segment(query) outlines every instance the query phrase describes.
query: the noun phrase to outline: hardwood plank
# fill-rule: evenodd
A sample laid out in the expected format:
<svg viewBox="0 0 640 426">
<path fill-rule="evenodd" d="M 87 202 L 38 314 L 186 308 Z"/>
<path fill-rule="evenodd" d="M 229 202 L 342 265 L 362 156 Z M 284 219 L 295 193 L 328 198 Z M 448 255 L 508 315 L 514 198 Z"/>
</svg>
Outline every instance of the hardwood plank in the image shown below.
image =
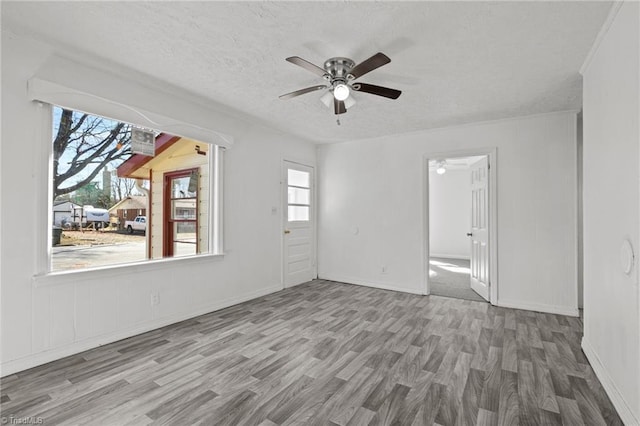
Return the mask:
<svg viewBox="0 0 640 426">
<path fill-rule="evenodd" d="M 498 424 L 498 414 L 494 412 L 486 410 L 481 408 L 478 414 L 478 419 L 476 425 L 479 426 L 494 426 Z"/>
<path fill-rule="evenodd" d="M 439 412 L 439 408 L 442 400 L 442 396 L 446 391 L 446 386 L 440 384 L 432 381 L 432 385 L 428 387 L 424 400 L 424 403 L 417 415 L 412 425 L 418 426 L 419 425 L 430 425 L 434 423 L 435 419 Z"/>
<path fill-rule="evenodd" d="M 202 419 L 202 424 L 213 424 L 223 426 L 229 425 L 230 426 L 237 425 L 243 418 L 246 412 L 255 402 L 257 395 L 249 390 L 244 390 L 234 398 L 223 405 L 212 411 Z"/>
<path fill-rule="evenodd" d="M 551 426 L 562 426 L 563 424 L 562 418 L 560 414 L 542 409 L 539 413 L 540 413 L 540 425 Z"/>
<path fill-rule="evenodd" d="M 457 424 L 462 425 L 475 425 L 478 421 L 479 409 L 479 405 L 484 379 L 484 372 L 476 369 L 471 368 L 468 377 L 462 397 L 462 412 L 457 419 Z"/>
<path fill-rule="evenodd" d="M 211 391 L 207 390 L 199 394 L 185 403 L 179 405 L 173 410 L 168 412 L 163 416 L 154 421 L 152 424 L 191 424 L 192 415 L 196 408 L 200 407 L 218 396 L 218 395 Z"/>
<path fill-rule="evenodd" d="M 500 389 L 500 399 L 498 417 L 498 425 L 519 425 L 522 418 L 518 399 L 518 383 L 517 374 L 509 371 L 502 371 Z"/>
<path fill-rule="evenodd" d="M 346 383 L 342 380 L 334 377 L 328 380 L 323 380 L 317 381 L 298 395 L 291 401 L 286 403 L 283 409 L 279 409 L 273 414 L 269 414 L 269 418 L 280 424 L 287 425 L 293 425 L 306 424 L 328 399 L 342 387 Z M 291 409 L 288 413 L 287 409 Z"/>
<path fill-rule="evenodd" d="M 508 371 L 512 372 L 517 373 L 518 363 L 518 357 L 516 341 L 516 334 L 514 330 L 510 329 L 505 329 L 503 339 L 502 369 Z M 515 320 L 514 322 L 514 328 L 515 326 Z"/>
<path fill-rule="evenodd" d="M 267 419 L 268 414 L 276 410 L 281 405 L 287 401 L 295 397 L 298 393 L 312 384 L 314 380 L 310 376 L 302 375 L 291 381 L 283 388 L 281 387 L 275 388 L 274 394 L 270 397 L 265 395 L 262 401 L 257 401 L 252 409 L 247 410 L 247 422 L 251 424 L 257 423 L 262 419 Z"/>
<path fill-rule="evenodd" d="M 360 407 L 354 414 L 347 424 L 347 426 L 362 426 L 369 425 L 372 419 L 375 417 L 376 413 L 373 412 L 362 407 Z"/>
<path fill-rule="evenodd" d="M 518 394 L 520 425 L 540 425 L 536 391 L 535 387 L 536 383 L 533 364 L 528 361 L 520 361 L 519 364 L 517 377 L 518 381 Z"/>
<path fill-rule="evenodd" d="M 587 383 L 584 379 L 570 375 L 569 380 L 574 390 L 574 393 L 576 397 L 576 401 L 584 419 L 589 419 L 589 423 L 593 425 L 607 425 L 596 401 Z"/>
<path fill-rule="evenodd" d="M 533 365 L 535 378 L 535 392 L 537 399 L 537 406 L 541 409 L 556 413 L 559 413 L 559 409 L 554 388 L 550 370 L 548 369 L 546 360 L 544 357 L 544 353 L 542 353 L 537 349 L 533 349 L 532 352 Z"/>
<path fill-rule="evenodd" d="M 396 417 L 402 415 L 401 410 L 403 408 L 405 399 L 410 390 L 410 388 L 404 385 L 396 384 L 391 391 L 372 419 L 369 425 L 387 425 L 396 424 Z"/>
<path fill-rule="evenodd" d="M 580 409 L 577 403 L 574 399 L 570 399 L 562 397 L 557 397 L 557 401 L 559 406 L 560 414 L 562 420 L 564 425 L 581 425 L 585 424 L 581 414 Z"/>
<path fill-rule="evenodd" d="M 492 330 L 488 328 L 482 327 L 480 334 L 477 341 L 477 347 L 472 364 L 472 368 L 484 371 L 487 367 L 486 362 L 487 364 L 490 342 L 491 340 Z"/>
<path fill-rule="evenodd" d="M 352 380 L 346 381 L 344 385 L 330 397 L 327 401 L 316 413 L 314 417 L 314 421 L 309 424 L 319 424 L 322 419 L 329 419 L 338 424 L 343 423 L 355 414 L 354 412 L 363 405 L 359 401 L 355 407 L 356 402 L 352 398 L 357 394 L 359 389 L 364 385 L 373 372 L 373 370 L 363 366 L 356 374 Z"/>
<path fill-rule="evenodd" d="M 492 412 L 498 412 L 500 400 L 500 387 L 502 371 L 501 366 L 501 359 L 502 349 L 497 347 L 491 346 L 489 350 L 488 366 L 485 372 L 485 379 L 479 407 Z"/>
<path fill-rule="evenodd" d="M 364 403 L 373 389 L 387 375 L 381 370 L 377 370 L 366 367 L 361 367 L 363 368 L 354 375 L 354 380 L 360 381 L 364 376 L 364 379 L 358 387 L 354 387 L 348 398 L 341 402 L 330 415 L 331 420 L 338 424 L 345 424 L 351 421 L 358 411 L 365 409 L 367 413 L 372 413 L 371 418 L 375 415 L 374 411 L 369 410 L 364 407 Z M 352 380 L 349 380 L 345 385 L 346 388 Z"/>
</svg>

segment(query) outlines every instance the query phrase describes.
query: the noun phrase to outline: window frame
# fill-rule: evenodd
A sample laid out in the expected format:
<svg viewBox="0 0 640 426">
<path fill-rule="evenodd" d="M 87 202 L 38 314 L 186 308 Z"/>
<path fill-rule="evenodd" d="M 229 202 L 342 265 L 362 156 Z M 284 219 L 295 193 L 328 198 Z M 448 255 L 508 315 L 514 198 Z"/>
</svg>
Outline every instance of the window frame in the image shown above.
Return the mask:
<svg viewBox="0 0 640 426">
<path fill-rule="evenodd" d="M 287 224 L 307 223 L 312 221 L 312 214 L 311 210 L 312 196 L 313 193 L 312 188 L 311 175 L 309 175 L 309 186 L 307 187 L 296 185 L 289 184 L 290 180 L 288 175 L 290 170 L 294 170 L 303 173 L 309 173 L 305 171 L 292 168 L 286 168 L 285 173 L 287 173 L 286 181 L 287 183 L 287 192 L 286 209 Z M 288 197 L 288 188 L 301 189 L 309 191 L 309 200 L 308 204 L 298 203 L 290 203 Z M 305 220 L 289 220 L 289 207 L 306 207 L 308 211 L 308 218 Z"/>
<path fill-rule="evenodd" d="M 62 106 L 35 100 L 37 122 L 33 127 L 33 137 L 47 149 L 38 150 L 32 158 L 37 188 L 36 196 L 37 220 L 35 235 L 37 249 L 34 259 L 34 273 L 32 280 L 34 286 L 58 285 L 66 282 L 70 276 L 81 278 L 95 278 L 115 276 L 158 269 L 164 265 L 173 266 L 176 262 L 185 264 L 207 262 L 214 258 L 224 258 L 222 213 L 223 209 L 223 155 L 226 148 L 210 143 L 209 180 L 210 189 L 209 197 L 208 252 L 189 256 L 154 259 L 72 270 L 51 271 L 52 257 L 53 189 L 53 107 L 58 106 L 111 119 L 101 114 L 68 105 Z M 128 123 L 139 127 L 140 123 Z"/>
</svg>

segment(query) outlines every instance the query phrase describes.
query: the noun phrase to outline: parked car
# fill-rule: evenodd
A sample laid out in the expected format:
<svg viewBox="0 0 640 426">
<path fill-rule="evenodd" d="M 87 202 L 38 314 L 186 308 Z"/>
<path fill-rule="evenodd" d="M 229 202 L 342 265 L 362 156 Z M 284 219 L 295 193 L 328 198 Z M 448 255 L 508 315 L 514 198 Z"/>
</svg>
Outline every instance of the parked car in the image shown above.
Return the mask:
<svg viewBox="0 0 640 426">
<path fill-rule="evenodd" d="M 137 216 L 134 220 L 125 222 L 125 228 L 129 234 L 133 234 L 135 230 L 136 231 L 140 231 L 144 233 L 146 232 L 146 216 Z"/>
</svg>

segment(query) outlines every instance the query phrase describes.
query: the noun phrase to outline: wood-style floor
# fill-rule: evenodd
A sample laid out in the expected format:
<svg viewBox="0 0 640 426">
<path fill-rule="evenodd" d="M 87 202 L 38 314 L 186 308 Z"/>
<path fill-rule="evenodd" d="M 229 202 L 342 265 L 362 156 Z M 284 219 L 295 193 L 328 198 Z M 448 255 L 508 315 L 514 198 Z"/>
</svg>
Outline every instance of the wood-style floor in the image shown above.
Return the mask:
<svg viewBox="0 0 640 426">
<path fill-rule="evenodd" d="M 620 419 L 580 349 L 582 326 L 579 318 L 494 307 L 484 303 L 433 296 L 419 296 L 319 280 L 125 340 L 111 344 L 1 379 L 2 417 L 41 419 L 43 425 L 72 424 L 111 425 L 142 424 L 183 425 L 272 425 L 276 424 L 403 425 L 621 425 Z"/>
</svg>

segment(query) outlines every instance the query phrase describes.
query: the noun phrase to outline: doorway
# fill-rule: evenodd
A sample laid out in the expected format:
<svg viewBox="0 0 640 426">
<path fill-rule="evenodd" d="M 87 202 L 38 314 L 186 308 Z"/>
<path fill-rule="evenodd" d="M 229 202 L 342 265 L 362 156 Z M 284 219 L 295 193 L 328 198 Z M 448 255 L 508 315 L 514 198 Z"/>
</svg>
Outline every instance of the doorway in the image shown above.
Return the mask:
<svg viewBox="0 0 640 426">
<path fill-rule="evenodd" d="M 291 287 L 311 280 L 317 277 L 316 264 L 316 252 L 315 201 L 314 169 L 310 166 L 284 160 L 283 165 L 283 198 L 284 202 L 283 215 L 283 287 Z"/>
<path fill-rule="evenodd" d="M 199 239 L 198 234 L 199 168 L 164 173 L 164 196 L 163 257 L 174 257 L 195 255 L 199 253 L 198 243 Z"/>
<path fill-rule="evenodd" d="M 455 153 L 432 155 L 425 159 L 426 183 L 426 224 L 428 228 L 426 245 L 425 293 L 430 294 L 476 301 L 495 301 L 497 297 L 495 266 L 495 217 L 495 180 L 492 176 L 490 166 L 494 151 L 483 152 Z"/>
</svg>

